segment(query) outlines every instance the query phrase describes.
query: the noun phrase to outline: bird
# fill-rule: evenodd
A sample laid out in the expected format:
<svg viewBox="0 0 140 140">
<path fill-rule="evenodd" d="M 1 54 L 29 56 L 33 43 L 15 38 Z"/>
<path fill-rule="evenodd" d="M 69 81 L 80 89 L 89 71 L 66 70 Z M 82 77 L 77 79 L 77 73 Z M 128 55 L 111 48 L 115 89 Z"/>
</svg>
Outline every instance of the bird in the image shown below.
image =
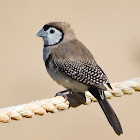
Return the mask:
<svg viewBox="0 0 140 140">
<path fill-rule="evenodd" d="M 108 78 L 104 72 L 101 68 L 97 63 L 91 52 L 86 48 L 84 44 L 79 41 L 76 37 L 74 30 L 71 27 L 69 23 L 65 22 L 50 22 L 46 24 L 43 27 L 37 34 L 38 37 L 42 37 L 44 42 L 43 54 L 43 58 L 47 71 L 53 80 L 57 82 L 58 84 L 63 86 L 66 90 L 59 92 L 58 91 L 59 95 L 66 92 L 75 92 L 75 93 L 88 91 L 96 98 L 106 117 L 108 121 L 113 128 L 117 135 L 119 135 L 123 134 L 123 131 L 119 120 L 117 116 L 109 103 L 106 98 L 104 91 L 107 90 L 106 86 L 108 86 L 111 90 L 112 88 Z"/>
</svg>

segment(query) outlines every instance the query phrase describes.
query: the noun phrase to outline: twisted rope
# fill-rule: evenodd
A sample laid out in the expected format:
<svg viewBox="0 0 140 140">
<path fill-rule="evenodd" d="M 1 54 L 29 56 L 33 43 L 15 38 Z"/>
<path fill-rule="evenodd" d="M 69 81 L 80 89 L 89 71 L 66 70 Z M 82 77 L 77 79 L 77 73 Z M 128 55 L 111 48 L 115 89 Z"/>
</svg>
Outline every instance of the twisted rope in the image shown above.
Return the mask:
<svg viewBox="0 0 140 140">
<path fill-rule="evenodd" d="M 88 91 L 84 93 L 86 95 L 78 93 L 68 94 L 67 93 L 68 100 L 61 96 L 54 97 L 49 99 L 45 99 L 34 101 L 29 103 L 16 106 L 9 107 L 0 109 L 0 122 L 7 123 L 11 121 L 12 120 L 20 120 L 24 117 L 29 118 L 31 118 L 37 114 L 38 115 L 43 115 L 47 113 L 48 112 L 53 113 L 57 112 L 61 110 L 62 111 L 69 109 L 69 107 L 76 107 L 82 104 L 83 104 L 87 105 L 93 101 L 94 102 L 96 102 L 96 100 Z M 136 91 L 140 91 L 140 77 L 138 78 L 136 78 L 129 80 L 112 84 L 113 90 L 107 89 L 109 90 L 105 91 L 105 94 L 108 99 L 110 99 L 114 97 L 120 97 L 126 94 L 130 95 Z"/>
</svg>

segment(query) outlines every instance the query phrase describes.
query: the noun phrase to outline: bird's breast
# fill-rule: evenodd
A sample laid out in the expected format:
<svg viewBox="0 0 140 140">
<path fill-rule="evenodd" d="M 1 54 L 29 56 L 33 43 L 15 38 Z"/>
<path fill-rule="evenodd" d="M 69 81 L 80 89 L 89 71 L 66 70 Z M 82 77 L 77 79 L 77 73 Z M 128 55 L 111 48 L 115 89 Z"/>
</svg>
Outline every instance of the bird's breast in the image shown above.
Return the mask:
<svg viewBox="0 0 140 140">
<path fill-rule="evenodd" d="M 71 89 L 75 92 L 84 92 L 88 90 L 88 85 L 83 84 L 79 82 L 78 82 L 75 80 L 62 73 L 58 71 L 58 69 L 54 67 L 52 62 L 50 61 L 48 64 L 47 70 L 52 79 L 58 83 L 60 85 L 61 85 L 67 89 Z"/>
</svg>

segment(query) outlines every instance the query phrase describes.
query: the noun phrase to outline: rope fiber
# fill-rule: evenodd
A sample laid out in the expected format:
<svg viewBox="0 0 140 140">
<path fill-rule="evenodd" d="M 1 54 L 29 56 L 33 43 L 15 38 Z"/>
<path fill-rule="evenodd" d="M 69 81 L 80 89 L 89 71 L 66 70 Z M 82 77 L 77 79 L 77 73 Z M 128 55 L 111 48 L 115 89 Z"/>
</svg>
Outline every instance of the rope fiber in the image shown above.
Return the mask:
<svg viewBox="0 0 140 140">
<path fill-rule="evenodd" d="M 67 101 L 63 96 L 58 96 L 48 99 L 44 99 L 35 101 L 25 104 L 14 106 L 9 107 L 0 109 L 0 122 L 7 123 L 13 120 L 20 120 L 25 117 L 27 118 L 31 118 L 36 115 L 43 115 L 49 113 L 47 112 L 54 113 L 60 111 L 64 111 L 69 109 L 71 107 L 77 107 L 82 104 L 87 105 L 91 103 L 92 102 L 96 102 L 96 100 L 92 95 L 90 92 L 86 91 L 85 93 L 80 93 L 66 94 L 66 95 L 68 99 Z M 107 99 L 111 99 L 114 97 L 120 97 L 127 94 L 128 96 L 136 91 L 140 91 L 140 77 L 138 78 L 136 78 L 129 80 L 121 82 L 113 83 L 111 84 L 113 88 L 113 90 L 107 88 L 108 90 L 104 92 L 107 98 Z"/>
</svg>

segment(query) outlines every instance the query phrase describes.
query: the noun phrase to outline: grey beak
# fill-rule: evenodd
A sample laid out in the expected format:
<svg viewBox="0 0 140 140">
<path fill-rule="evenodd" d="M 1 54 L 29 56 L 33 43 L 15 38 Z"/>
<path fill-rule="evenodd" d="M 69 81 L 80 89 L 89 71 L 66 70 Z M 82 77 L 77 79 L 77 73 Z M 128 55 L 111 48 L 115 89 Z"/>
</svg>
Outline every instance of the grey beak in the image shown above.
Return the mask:
<svg viewBox="0 0 140 140">
<path fill-rule="evenodd" d="M 46 32 L 45 33 L 44 28 L 42 28 L 37 34 L 36 36 L 41 37 L 47 37 Z"/>
</svg>

